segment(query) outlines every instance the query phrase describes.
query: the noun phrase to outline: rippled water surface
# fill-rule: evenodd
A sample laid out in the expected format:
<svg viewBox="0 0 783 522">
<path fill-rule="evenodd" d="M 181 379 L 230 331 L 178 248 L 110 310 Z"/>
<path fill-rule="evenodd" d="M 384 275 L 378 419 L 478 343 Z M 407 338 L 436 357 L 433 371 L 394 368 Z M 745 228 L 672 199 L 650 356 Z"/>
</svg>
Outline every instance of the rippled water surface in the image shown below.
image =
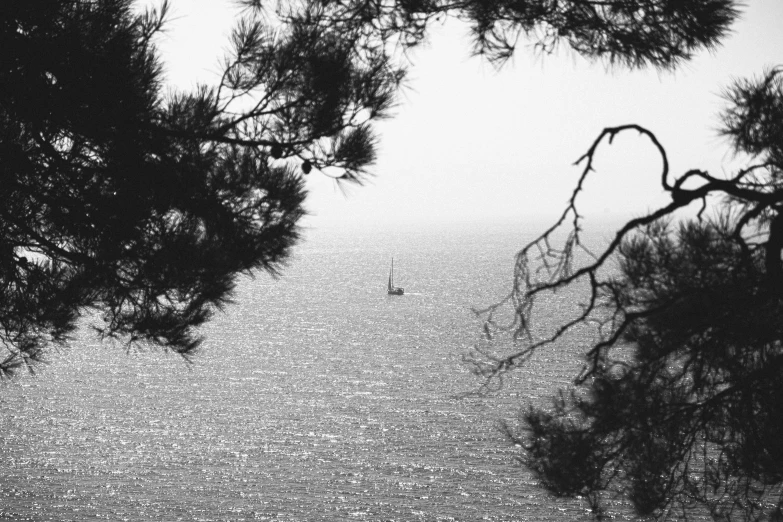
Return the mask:
<svg viewBox="0 0 783 522">
<path fill-rule="evenodd" d="M 524 238 L 499 229 L 443 229 L 382 234 L 311 231 L 280 279 L 263 275 L 240 282 L 235 303 L 206 328 L 203 352 L 191 366 L 173 356 L 154 352 L 125 354 L 123 347 L 99 343 L 85 333 L 70 351 L 57 354 L 37 378 L 24 377 L 0 390 L 0 519 L 23 520 L 569 520 L 585 517 L 584 505 L 554 501 L 535 486 L 532 476 L 514 462 L 515 451 L 496 428 L 500 419 L 512 419 L 523 400 L 547 396 L 580 365 L 564 351 L 541 355 L 495 398 L 460 398 L 456 396 L 479 385 L 459 360 L 477 339 L 478 327 L 469 309 L 499 297 L 510 280 L 513 253 Z M 384 292 L 390 256 L 395 255 L 396 282 L 407 290 L 403 297 L 390 297 Z"/>
</svg>

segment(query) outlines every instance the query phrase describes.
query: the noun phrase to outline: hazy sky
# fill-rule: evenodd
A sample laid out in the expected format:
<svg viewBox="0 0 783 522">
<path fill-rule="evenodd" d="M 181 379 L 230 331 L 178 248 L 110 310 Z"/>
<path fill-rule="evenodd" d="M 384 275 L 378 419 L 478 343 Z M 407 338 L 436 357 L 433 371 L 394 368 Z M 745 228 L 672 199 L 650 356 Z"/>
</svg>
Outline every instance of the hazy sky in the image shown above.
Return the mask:
<svg viewBox="0 0 783 522">
<path fill-rule="evenodd" d="M 712 53 L 706 52 L 674 72 L 607 70 L 603 63 L 589 63 L 564 47 L 557 55 L 537 56 L 531 42 L 520 44 L 515 59 L 498 72 L 479 58 L 471 58 L 465 27 L 454 21 L 438 27 L 426 46 L 414 52 L 407 86 L 393 119 L 380 125 L 381 146 L 373 177 L 366 186 L 349 188 L 346 196 L 331 179 L 313 172 L 308 178 L 308 226 L 318 227 L 482 221 L 487 222 L 525 223 L 559 214 L 581 169 L 572 164 L 586 150 L 604 127 L 636 122 L 654 132 L 667 150 L 673 174 L 697 167 L 716 173 L 730 170 L 728 147 L 717 135 L 718 113 L 723 104 L 720 93 L 733 79 L 758 75 L 766 68 L 783 63 L 783 0 L 754 0 L 743 8 L 743 17 L 723 46 Z M 168 32 L 159 41 L 169 82 L 186 89 L 197 81 L 214 82 L 219 70 L 218 63 L 227 48 L 227 35 L 238 12 L 231 0 L 174 0 Z M 595 174 L 584 195 L 583 208 L 592 218 L 637 215 L 663 200 L 659 184 L 660 162 L 648 142 L 630 133 L 601 150 Z"/>
</svg>

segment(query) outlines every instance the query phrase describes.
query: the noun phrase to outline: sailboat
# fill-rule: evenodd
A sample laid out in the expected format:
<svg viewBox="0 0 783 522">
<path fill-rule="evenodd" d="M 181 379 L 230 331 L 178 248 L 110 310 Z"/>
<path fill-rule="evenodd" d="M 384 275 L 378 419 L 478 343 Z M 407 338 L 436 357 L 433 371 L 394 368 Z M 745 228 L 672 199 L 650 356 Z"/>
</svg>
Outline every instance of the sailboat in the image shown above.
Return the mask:
<svg viewBox="0 0 783 522">
<path fill-rule="evenodd" d="M 387 293 L 390 295 L 404 295 L 404 289 L 400 287 L 395 287 L 393 277 L 393 259 L 392 257 L 391 267 L 388 282 L 388 286 Z"/>
</svg>

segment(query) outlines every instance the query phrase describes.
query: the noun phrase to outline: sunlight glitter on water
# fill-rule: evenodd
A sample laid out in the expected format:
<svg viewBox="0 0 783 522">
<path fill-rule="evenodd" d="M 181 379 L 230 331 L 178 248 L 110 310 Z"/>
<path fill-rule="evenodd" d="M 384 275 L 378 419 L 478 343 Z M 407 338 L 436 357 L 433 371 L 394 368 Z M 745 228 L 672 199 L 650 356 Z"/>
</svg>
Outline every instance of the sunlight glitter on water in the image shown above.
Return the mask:
<svg viewBox="0 0 783 522">
<path fill-rule="evenodd" d="M 556 384 L 566 384 L 579 364 L 565 353 L 551 353 L 524 370 L 497 398 L 454 398 L 477 385 L 459 361 L 479 333 L 468 307 L 488 302 L 506 281 L 513 238 L 457 233 L 419 236 L 392 244 L 371 238 L 324 237 L 303 246 L 282 279 L 274 281 L 262 276 L 241 282 L 234 306 L 207 328 L 204 352 L 192 367 L 160 353 L 125 354 L 120 347 L 102 346 L 85 337 L 70 354 L 60 356 L 36 379 L 26 378 L 2 391 L 0 462 L 3 466 L 0 517 L 18 520 L 269 520 L 292 521 L 343 520 L 574 520 L 585 515 L 579 502 L 555 503 L 513 459 L 516 451 L 496 428 L 498 419 L 513 419 L 522 399 L 550 396 Z M 400 280 L 412 292 L 394 300 L 384 294 L 386 263 L 393 252 Z"/>
</svg>

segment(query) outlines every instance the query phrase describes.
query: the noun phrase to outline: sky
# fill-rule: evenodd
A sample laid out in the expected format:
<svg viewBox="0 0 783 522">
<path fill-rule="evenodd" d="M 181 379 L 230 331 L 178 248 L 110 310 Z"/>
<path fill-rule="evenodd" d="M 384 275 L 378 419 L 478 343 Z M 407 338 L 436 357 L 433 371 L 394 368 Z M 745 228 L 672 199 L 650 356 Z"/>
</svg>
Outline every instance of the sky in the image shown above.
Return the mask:
<svg viewBox="0 0 783 522">
<path fill-rule="evenodd" d="M 412 52 L 407 86 L 401 94 L 394 118 L 377 126 L 380 136 L 379 156 L 367 185 L 341 190 L 332 179 L 314 172 L 308 176 L 307 227 L 425 226 L 431 224 L 493 223 L 516 224 L 550 221 L 563 210 L 581 170 L 574 162 L 587 150 L 604 127 L 635 123 L 653 131 L 667 151 L 673 175 L 696 167 L 716 174 L 729 173 L 736 164 L 725 141 L 717 135 L 722 91 L 736 79 L 760 75 L 764 69 L 783 63 L 783 31 L 778 30 L 783 12 L 782 0 L 755 0 L 742 8 L 742 17 L 722 46 L 712 52 L 705 51 L 673 72 L 632 71 L 587 61 L 564 47 L 555 55 L 539 55 L 531 42 L 521 42 L 513 60 L 499 70 L 471 54 L 467 28 L 455 20 L 436 26 L 426 45 Z M 660 159 L 648 141 L 630 132 L 599 149 L 595 172 L 586 185 L 580 208 L 589 220 L 622 219 L 639 215 L 667 201 L 660 187 Z M 158 40 L 169 84 L 185 90 L 200 82 L 215 83 L 219 72 L 219 62 L 227 48 L 227 36 L 239 12 L 232 0 L 174 0 L 167 30 Z"/>
</svg>

